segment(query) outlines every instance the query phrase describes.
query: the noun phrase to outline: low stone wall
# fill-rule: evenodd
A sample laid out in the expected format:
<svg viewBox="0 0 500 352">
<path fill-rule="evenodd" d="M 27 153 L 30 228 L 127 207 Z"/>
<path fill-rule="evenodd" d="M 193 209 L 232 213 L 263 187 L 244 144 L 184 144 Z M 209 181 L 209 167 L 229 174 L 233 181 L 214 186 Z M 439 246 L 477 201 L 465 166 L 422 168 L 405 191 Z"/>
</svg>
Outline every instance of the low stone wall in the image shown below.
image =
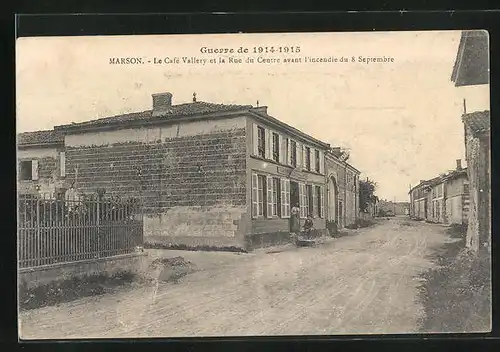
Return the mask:
<svg viewBox="0 0 500 352">
<path fill-rule="evenodd" d="M 289 243 L 291 240 L 290 233 L 287 231 L 279 231 L 277 232 L 267 233 L 263 233 L 247 235 L 245 243 L 246 250 L 250 250 Z M 328 231 L 325 229 L 315 229 L 311 235 L 314 239 L 315 238 L 328 235 Z"/>
<path fill-rule="evenodd" d="M 147 253 L 143 252 L 127 254 L 104 258 L 41 266 L 33 268 L 27 268 L 19 269 L 18 285 L 23 286 L 27 289 L 49 284 L 54 282 L 99 274 L 105 274 L 110 276 L 122 272 L 129 272 L 139 274 L 143 273 L 146 269 L 147 261 L 146 262 Z"/>
</svg>

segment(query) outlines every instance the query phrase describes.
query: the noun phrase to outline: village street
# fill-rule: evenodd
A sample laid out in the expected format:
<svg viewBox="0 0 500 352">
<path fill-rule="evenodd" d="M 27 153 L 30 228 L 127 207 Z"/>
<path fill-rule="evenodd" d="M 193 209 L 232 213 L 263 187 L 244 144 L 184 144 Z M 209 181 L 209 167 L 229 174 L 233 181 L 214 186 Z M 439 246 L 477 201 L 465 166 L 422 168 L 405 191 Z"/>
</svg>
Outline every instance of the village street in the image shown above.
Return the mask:
<svg viewBox="0 0 500 352">
<path fill-rule="evenodd" d="M 247 254 L 221 253 L 205 253 L 208 256 L 220 256 L 219 264 L 186 276 L 178 283 L 167 283 L 161 286 L 155 304 L 152 299 L 153 286 L 143 285 L 114 294 L 82 299 L 55 307 L 48 307 L 20 313 L 20 330 L 22 338 L 93 338 L 270 335 L 394 333 L 418 332 L 419 320 L 423 315 L 423 308 L 418 295 L 419 275 L 434 264 L 428 256 L 449 240 L 443 226 L 411 221 L 405 218 L 379 219 L 374 227 L 351 231 L 348 235 L 335 239 L 330 239 L 314 248 L 295 248 L 291 246 L 260 250 Z M 188 255 L 200 257 L 203 253 L 186 252 L 186 259 L 191 260 Z"/>
</svg>

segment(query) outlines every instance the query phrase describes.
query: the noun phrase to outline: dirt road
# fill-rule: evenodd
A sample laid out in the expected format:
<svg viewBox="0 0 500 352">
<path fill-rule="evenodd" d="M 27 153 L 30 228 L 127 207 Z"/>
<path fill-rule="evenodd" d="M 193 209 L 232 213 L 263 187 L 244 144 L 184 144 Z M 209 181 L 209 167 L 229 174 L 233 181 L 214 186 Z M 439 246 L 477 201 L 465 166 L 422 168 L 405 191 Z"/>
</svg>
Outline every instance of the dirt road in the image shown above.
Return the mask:
<svg viewBox="0 0 500 352">
<path fill-rule="evenodd" d="M 363 229 L 313 248 L 295 248 L 288 246 L 274 253 L 262 250 L 250 254 L 234 255 L 234 260 L 221 261 L 220 266 L 191 274 L 177 284 L 170 283 L 160 286 L 156 302 L 152 302 L 153 287 L 142 286 L 117 294 L 83 299 L 79 301 L 20 313 L 22 338 L 91 338 L 199 336 L 312 335 L 386 333 L 409 333 L 418 331 L 418 322 L 424 312 L 418 298 L 419 274 L 434 264 L 426 257 L 449 239 L 442 226 L 395 219 L 383 220 L 374 227 Z"/>
</svg>

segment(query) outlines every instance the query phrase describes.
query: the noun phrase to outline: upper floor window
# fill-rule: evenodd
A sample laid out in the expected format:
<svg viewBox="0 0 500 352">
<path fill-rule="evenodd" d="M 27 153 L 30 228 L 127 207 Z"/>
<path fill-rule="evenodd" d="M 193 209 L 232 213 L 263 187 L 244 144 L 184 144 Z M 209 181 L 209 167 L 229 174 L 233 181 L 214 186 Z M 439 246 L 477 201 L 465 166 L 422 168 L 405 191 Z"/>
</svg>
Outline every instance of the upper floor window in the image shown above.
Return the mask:
<svg viewBox="0 0 500 352">
<path fill-rule="evenodd" d="M 279 136 L 278 134 L 273 132 L 272 137 L 272 148 L 273 146 L 272 153 L 272 157 L 274 161 L 279 162 L 280 160 L 280 153 Z"/>
<path fill-rule="evenodd" d="M 264 128 L 259 126 L 258 128 L 257 126 L 258 136 L 258 156 L 265 158 L 266 143 L 265 142 L 265 130 Z"/>
<path fill-rule="evenodd" d="M 311 156 L 310 149 L 309 147 L 305 147 L 305 162 L 306 170 L 310 171 L 311 169 Z"/>
<path fill-rule="evenodd" d="M 320 152 L 319 150 L 315 150 L 315 171 L 319 173 L 320 173 Z"/>
<path fill-rule="evenodd" d="M 291 146 L 290 148 L 291 156 L 290 155 L 291 164 L 293 167 L 297 167 L 297 145 L 296 141 L 291 140 L 290 142 Z"/>
</svg>

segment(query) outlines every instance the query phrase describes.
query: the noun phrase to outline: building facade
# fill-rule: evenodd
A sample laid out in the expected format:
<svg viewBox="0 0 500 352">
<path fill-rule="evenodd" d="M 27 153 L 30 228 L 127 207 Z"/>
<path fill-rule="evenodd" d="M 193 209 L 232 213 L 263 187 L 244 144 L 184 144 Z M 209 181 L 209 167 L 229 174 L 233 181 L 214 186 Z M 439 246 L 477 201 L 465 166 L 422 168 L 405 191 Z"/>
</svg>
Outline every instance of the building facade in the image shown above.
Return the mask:
<svg viewBox="0 0 500 352">
<path fill-rule="evenodd" d="M 49 130 L 47 131 L 39 131 L 19 134 L 17 140 L 18 148 L 17 152 L 18 166 L 18 192 L 21 194 L 27 194 L 40 195 L 47 199 L 53 199 L 63 194 L 67 186 L 64 179 L 66 179 L 64 137 L 60 134 L 54 131 Z"/>
<path fill-rule="evenodd" d="M 470 206 L 466 245 L 475 252 L 481 248 L 491 249 L 491 148 L 489 99 L 483 99 L 479 104 L 475 98 L 477 94 L 472 96 L 470 89 L 482 90 L 483 96 L 489 96 L 489 37 L 486 31 L 470 30 L 472 31 L 463 31 L 461 37 L 451 78 L 457 88 L 463 93 L 464 101 L 464 111 L 462 117 L 464 128 L 466 156 L 468 167 L 468 172 L 470 196 Z"/>
<path fill-rule="evenodd" d="M 450 224 L 464 224 L 468 222 L 469 200 L 469 194 L 467 170 L 461 167 L 461 161 L 457 159 L 457 169 L 446 174 L 443 174 L 430 180 L 423 180 L 416 186 L 411 189 L 409 193 L 410 199 L 409 210 L 410 208 L 410 217 L 417 220 L 424 220 L 435 223 Z"/>
<path fill-rule="evenodd" d="M 345 159 L 347 155 L 338 148 L 333 148 L 327 152 L 325 161 L 326 165 L 327 187 L 327 220 L 336 222 L 338 229 L 355 223 L 359 213 L 359 180 L 360 172 L 351 165 Z"/>
<path fill-rule="evenodd" d="M 44 131 L 57 139 L 37 149 L 19 142 L 20 169 L 29 169 L 25 161 L 36 160 L 31 168 L 38 171 L 34 178 L 25 181 L 24 189 L 40 193 L 35 184 L 47 184 L 46 191 L 56 193 L 73 184 L 81 194 L 94 193 L 101 188 L 108 195 L 139 199 L 144 218 L 145 242 L 169 245 L 257 247 L 288 238 L 291 207 L 297 207 L 300 211 L 301 224 L 311 214 L 318 233 L 326 233 L 326 220 L 331 217 L 346 223 L 353 222 L 356 216 L 359 171 L 330 155 L 326 164 L 324 155 L 332 153 L 330 146 L 278 120 L 267 113 L 267 107 L 253 107 L 249 105 L 226 105 L 195 101 L 184 104 L 173 105 L 171 93 L 153 94 L 153 106 L 151 110 L 55 127 L 53 131 Z M 336 193 L 330 197 L 332 183 Z M 25 134 L 20 140 L 38 132 Z M 20 180 L 29 176 L 26 170 Z"/>
</svg>

